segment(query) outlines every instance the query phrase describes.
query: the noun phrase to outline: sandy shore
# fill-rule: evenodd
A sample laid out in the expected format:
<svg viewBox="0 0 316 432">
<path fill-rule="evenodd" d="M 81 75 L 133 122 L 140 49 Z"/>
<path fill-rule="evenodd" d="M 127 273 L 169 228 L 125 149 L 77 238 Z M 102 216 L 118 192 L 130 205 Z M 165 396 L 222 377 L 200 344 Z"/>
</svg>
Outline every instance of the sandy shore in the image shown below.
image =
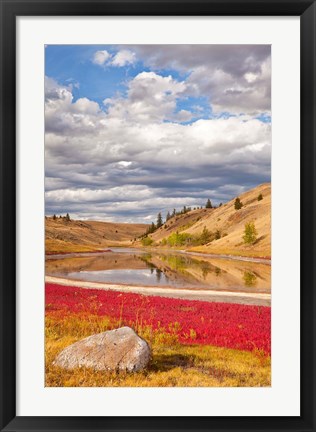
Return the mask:
<svg viewBox="0 0 316 432">
<path fill-rule="evenodd" d="M 69 286 L 75 286 L 86 289 L 94 289 L 109 290 L 123 292 L 129 292 L 141 294 L 167 297 L 180 298 L 190 300 L 200 300 L 212 302 L 222 302 L 254 305 L 271 306 L 271 294 L 257 293 L 246 293 L 198 289 L 182 289 L 159 287 L 137 286 L 129 286 L 117 284 L 111 284 L 95 282 L 87 282 L 49 276 L 45 276 L 45 282 Z"/>
</svg>

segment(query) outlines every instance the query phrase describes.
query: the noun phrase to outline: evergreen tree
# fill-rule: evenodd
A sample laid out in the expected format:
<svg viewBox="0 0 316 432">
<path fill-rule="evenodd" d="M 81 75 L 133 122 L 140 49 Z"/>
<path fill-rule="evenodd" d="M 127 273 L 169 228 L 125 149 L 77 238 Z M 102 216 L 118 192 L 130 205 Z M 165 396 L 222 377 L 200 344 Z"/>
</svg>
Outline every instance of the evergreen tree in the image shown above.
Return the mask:
<svg viewBox="0 0 316 432">
<path fill-rule="evenodd" d="M 263 195 L 260 193 L 258 196 L 257 200 L 260 201 L 263 199 Z"/>
<path fill-rule="evenodd" d="M 162 216 L 160 212 L 159 212 L 157 216 L 157 225 L 156 223 L 157 228 L 159 228 L 163 225 Z"/>
<path fill-rule="evenodd" d="M 209 209 L 213 207 L 212 206 L 210 199 L 208 199 L 206 203 L 205 208 Z"/>
<path fill-rule="evenodd" d="M 243 204 L 240 200 L 240 199 L 238 196 L 235 200 L 234 206 L 236 211 L 237 210 L 238 210 L 242 208 Z"/>
<path fill-rule="evenodd" d="M 56 214 L 53 215 L 53 220 L 56 220 Z"/>
<path fill-rule="evenodd" d="M 171 217 L 169 210 L 166 216 L 166 221 L 168 221 Z"/>
<path fill-rule="evenodd" d="M 150 226 L 149 226 L 147 230 L 146 235 L 155 232 L 156 228 L 155 224 L 154 223 L 153 221 Z"/>
<path fill-rule="evenodd" d="M 66 215 L 66 220 L 67 222 L 70 221 L 70 217 L 68 212 Z"/>
</svg>

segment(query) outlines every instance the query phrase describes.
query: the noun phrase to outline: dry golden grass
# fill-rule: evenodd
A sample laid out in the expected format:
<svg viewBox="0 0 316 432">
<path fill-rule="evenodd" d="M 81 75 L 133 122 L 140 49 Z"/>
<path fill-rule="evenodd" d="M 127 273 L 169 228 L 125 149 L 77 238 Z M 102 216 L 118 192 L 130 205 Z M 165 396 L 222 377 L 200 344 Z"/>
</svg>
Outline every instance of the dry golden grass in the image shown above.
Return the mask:
<svg viewBox="0 0 316 432">
<path fill-rule="evenodd" d="M 192 248 L 192 250 L 206 253 L 256 257 L 270 257 L 271 253 L 271 183 L 265 183 L 240 195 L 243 205 L 242 209 L 236 211 L 234 207 L 234 199 L 215 209 L 198 209 L 171 219 L 153 234 L 151 236 L 158 247 L 161 241 L 176 232 L 184 232 L 194 235 L 201 233 L 205 227 L 212 232 L 220 231 L 222 237 L 206 245 Z M 87 252 L 117 246 L 141 246 L 141 242 L 135 239 L 144 234 L 148 226 L 143 224 L 128 224 L 91 221 L 67 221 L 63 218 L 54 219 L 48 216 L 45 221 L 46 253 L 54 253 Z M 246 245 L 243 241 L 244 225 L 250 221 L 254 221 L 258 234 L 257 241 L 252 245 Z M 258 201 L 258 194 L 263 194 L 263 199 Z"/>
<path fill-rule="evenodd" d="M 223 254 L 239 256 L 258 257 L 271 257 L 271 183 L 265 183 L 240 195 L 243 206 L 240 210 L 235 210 L 234 205 L 234 199 L 215 209 L 204 209 L 194 210 L 184 215 L 180 215 L 172 219 L 150 236 L 157 244 L 175 232 L 183 232 L 194 235 L 202 233 L 204 226 L 211 232 L 219 231 L 221 234 L 221 238 L 203 246 L 198 246 L 190 249 L 194 251 L 216 254 Z M 244 244 L 243 237 L 245 224 L 250 221 L 254 221 L 258 234 L 257 241 L 252 245 L 248 245 Z M 258 194 L 262 194 L 263 199 L 258 201 Z"/>
<path fill-rule="evenodd" d="M 153 353 L 153 358 L 147 370 L 135 373 L 101 372 L 86 368 L 80 368 L 69 371 L 56 367 L 52 363 L 59 352 L 67 346 L 87 336 L 120 326 L 119 322 L 115 323 L 108 318 L 89 315 L 83 316 L 73 315 L 62 318 L 52 313 L 46 317 L 46 386 L 59 387 L 118 387 L 202 387 L 206 386 L 215 387 L 259 387 L 271 385 L 271 365 L 270 358 L 259 352 L 249 352 L 211 346 L 191 345 L 179 345 L 176 335 L 164 333 L 161 329 L 153 332 L 151 328 L 138 326 L 137 332 L 151 344 Z"/>
<path fill-rule="evenodd" d="M 225 247 L 221 247 L 217 246 L 216 249 L 214 244 L 214 250 L 207 246 L 200 246 L 188 249 L 189 252 L 198 252 L 204 254 L 211 254 L 225 256 L 241 257 L 250 258 L 254 258 L 271 259 L 271 249 L 263 249 L 262 251 L 258 251 L 255 247 L 248 247 L 246 246 L 242 248 L 231 248 L 227 246 Z"/>
<path fill-rule="evenodd" d="M 91 252 L 96 250 L 96 247 L 72 243 L 54 239 L 46 239 L 45 242 L 45 250 L 47 254 L 70 253 L 76 253 Z"/>
<path fill-rule="evenodd" d="M 68 221 L 64 218 L 58 218 L 54 220 L 52 217 L 45 217 L 45 243 L 46 253 L 56 253 L 87 252 L 106 248 L 110 246 L 129 246 L 134 239 L 146 231 L 147 225 L 143 224 L 112 223 L 108 222 L 72 220 Z"/>
</svg>

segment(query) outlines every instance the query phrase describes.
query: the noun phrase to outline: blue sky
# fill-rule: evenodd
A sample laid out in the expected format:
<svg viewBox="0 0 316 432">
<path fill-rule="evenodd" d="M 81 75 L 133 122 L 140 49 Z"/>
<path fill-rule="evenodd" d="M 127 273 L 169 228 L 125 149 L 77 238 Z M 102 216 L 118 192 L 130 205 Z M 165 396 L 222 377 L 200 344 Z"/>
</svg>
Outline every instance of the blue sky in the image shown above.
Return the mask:
<svg viewBox="0 0 316 432">
<path fill-rule="evenodd" d="M 230 199 L 247 189 L 270 179 L 271 131 L 271 69 L 270 46 L 262 45 L 112 45 L 48 45 L 45 50 L 45 117 L 46 214 L 70 213 L 74 218 L 136 222 L 149 222 L 155 219 L 157 212 L 188 206 L 204 205 L 208 196 L 215 204 Z"/>
<path fill-rule="evenodd" d="M 126 83 L 142 72 L 150 72 L 151 68 L 145 65 L 141 59 L 137 60 L 132 64 L 128 64 L 123 67 L 112 67 L 106 64 L 97 66 L 92 60 L 95 52 L 107 50 L 113 57 L 117 51 L 116 46 L 100 45 L 89 45 L 85 46 L 77 45 L 48 45 L 46 48 L 46 65 L 45 72 L 46 76 L 53 77 L 60 84 L 67 86 L 72 85 L 73 102 L 80 98 L 86 97 L 98 103 L 101 109 L 105 110 L 103 103 L 104 99 L 113 97 L 118 94 L 125 95 L 127 91 Z M 192 97 L 186 96 L 177 100 L 176 113 L 183 109 L 190 110 L 194 113 L 194 120 L 201 118 L 209 118 L 213 117 L 211 108 L 205 96 Z M 161 76 L 166 77 L 170 76 L 176 80 L 181 80 L 186 78 L 187 74 L 171 69 L 158 69 L 157 72 Z"/>
</svg>

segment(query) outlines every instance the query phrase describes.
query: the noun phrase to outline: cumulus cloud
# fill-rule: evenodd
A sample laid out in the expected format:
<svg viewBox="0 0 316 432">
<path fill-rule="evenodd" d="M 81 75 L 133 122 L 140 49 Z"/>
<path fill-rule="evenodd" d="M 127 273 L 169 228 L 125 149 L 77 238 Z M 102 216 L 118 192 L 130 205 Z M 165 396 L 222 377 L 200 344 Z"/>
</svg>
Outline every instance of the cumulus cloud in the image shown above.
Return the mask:
<svg viewBox="0 0 316 432">
<path fill-rule="evenodd" d="M 102 66 L 123 67 L 134 63 L 137 55 L 152 70 L 139 72 L 126 81 L 126 91 L 105 99 L 102 106 L 87 97 L 74 98 L 72 85 L 62 85 L 48 76 L 45 81 L 45 126 L 46 214 L 70 213 L 72 217 L 131 222 L 147 222 L 160 211 L 164 213 L 175 208 L 204 205 L 208 197 L 215 203 L 223 202 L 264 181 L 270 181 L 271 125 L 256 118 L 257 114 L 270 113 L 270 47 L 262 46 L 197 46 L 171 46 L 151 46 L 121 47 L 113 56 L 106 51 L 95 52 L 96 64 Z M 202 95 L 206 98 L 213 112 L 229 112 L 228 116 L 215 116 L 207 118 L 195 118 L 195 113 L 203 113 L 204 107 L 199 104 Z M 198 99 L 190 105 L 178 105 L 192 96 Z M 178 71 L 178 75 L 162 74 L 164 68 Z"/>
<path fill-rule="evenodd" d="M 135 64 L 136 60 L 136 54 L 132 51 L 125 49 L 120 50 L 114 55 L 110 53 L 106 50 L 100 50 L 95 52 L 92 58 L 92 62 L 97 65 L 102 66 L 125 67 L 123 66 Z"/>
<path fill-rule="evenodd" d="M 94 53 L 92 60 L 93 63 L 101 66 L 107 63 L 107 61 L 111 58 L 111 54 L 107 51 L 105 50 L 101 50 Z"/>
<path fill-rule="evenodd" d="M 271 106 L 271 50 L 269 45 L 141 45 L 131 47 L 144 62 L 155 70 L 160 70 L 164 68 L 177 70 L 181 72 L 190 74 L 188 81 L 187 92 L 197 96 L 207 96 L 215 112 L 227 112 L 257 114 L 263 112 L 270 112 Z"/>
<path fill-rule="evenodd" d="M 254 115 L 265 113 L 269 114 L 271 110 L 271 49 L 269 45 L 135 45 L 128 49 L 121 47 L 114 56 L 105 50 L 95 52 L 93 59 L 94 64 L 121 67 L 135 63 L 137 58 L 155 71 L 159 71 L 163 69 L 176 70 L 189 75 L 186 88 L 186 95 L 198 97 L 207 97 L 214 113 L 228 112 L 236 114 L 244 113 Z"/>
<path fill-rule="evenodd" d="M 81 98 L 74 102 L 73 101 L 73 96 L 71 91 L 71 87 L 60 86 L 56 81 L 46 76 L 45 83 L 45 129 L 46 133 L 50 132 L 55 134 L 64 136 L 69 135 L 73 135 L 85 133 L 94 133 L 96 127 L 102 118 L 102 114 L 99 106 L 96 102 L 92 101 L 87 98 Z"/>
<path fill-rule="evenodd" d="M 110 63 L 112 66 L 123 67 L 123 66 L 135 63 L 136 59 L 135 53 L 129 50 L 123 49 L 119 51 L 118 51 Z"/>
<path fill-rule="evenodd" d="M 131 121 L 143 123 L 154 122 L 160 122 L 167 119 L 176 117 L 175 111 L 176 107 L 177 99 L 186 90 L 186 83 L 174 80 L 170 75 L 166 77 L 161 76 L 153 72 L 142 72 L 128 83 L 127 97 L 115 98 L 111 99 L 107 98 L 104 102 L 107 107 L 109 118 L 125 119 Z M 178 114 L 179 118 L 190 118 L 190 113 L 184 111 Z"/>
</svg>

